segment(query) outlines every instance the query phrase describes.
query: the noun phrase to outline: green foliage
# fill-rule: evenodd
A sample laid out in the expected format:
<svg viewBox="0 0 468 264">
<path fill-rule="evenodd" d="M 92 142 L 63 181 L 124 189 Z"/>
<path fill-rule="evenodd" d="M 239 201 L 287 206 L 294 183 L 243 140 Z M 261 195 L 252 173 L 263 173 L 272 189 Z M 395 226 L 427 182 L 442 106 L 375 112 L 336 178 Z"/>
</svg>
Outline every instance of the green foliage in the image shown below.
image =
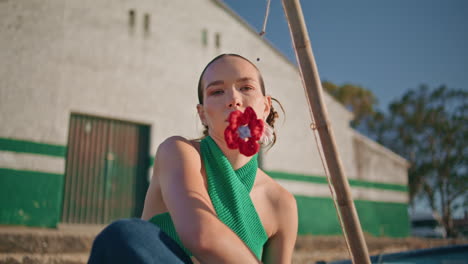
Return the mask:
<svg viewBox="0 0 468 264">
<path fill-rule="evenodd" d="M 421 86 L 417 89 L 409 90 L 400 98 L 390 104 L 388 114 L 377 113 L 366 120 L 366 133 L 379 142 L 405 158 L 410 162 L 409 177 L 410 196 L 412 201 L 416 195 L 426 198 L 433 211 L 438 211 L 442 217 L 442 221 L 449 234 L 453 235 L 452 220 L 452 211 L 458 207 L 467 207 L 463 203 L 468 197 L 468 150 L 467 146 L 468 132 L 466 125 L 468 120 L 468 92 L 463 90 L 451 89 L 444 86 L 431 90 L 425 86 Z"/>
<path fill-rule="evenodd" d="M 423 198 L 429 203 L 432 210 L 442 216 L 442 221 L 449 235 L 454 235 L 452 224 L 452 212 L 459 209 L 468 210 L 468 128 L 468 92 L 460 89 L 451 89 L 444 86 L 435 89 L 431 89 L 423 85 L 416 89 L 408 90 L 402 97 L 390 103 L 387 114 L 375 109 L 377 102 L 372 92 L 360 86 L 349 84 L 339 86 L 329 82 L 323 82 L 322 86 L 333 97 L 355 114 L 352 126 L 408 160 L 412 166 L 408 170 L 410 198 L 413 202 L 417 196 Z"/>
<path fill-rule="evenodd" d="M 350 84 L 346 84 L 339 86 L 327 81 L 322 83 L 322 87 L 332 96 L 338 101 L 344 105 L 348 110 L 352 111 L 354 115 L 354 119 L 351 124 L 354 127 L 358 126 L 363 120 L 375 114 L 375 105 L 377 104 L 377 100 L 373 93 L 363 87 L 356 85 Z"/>
</svg>

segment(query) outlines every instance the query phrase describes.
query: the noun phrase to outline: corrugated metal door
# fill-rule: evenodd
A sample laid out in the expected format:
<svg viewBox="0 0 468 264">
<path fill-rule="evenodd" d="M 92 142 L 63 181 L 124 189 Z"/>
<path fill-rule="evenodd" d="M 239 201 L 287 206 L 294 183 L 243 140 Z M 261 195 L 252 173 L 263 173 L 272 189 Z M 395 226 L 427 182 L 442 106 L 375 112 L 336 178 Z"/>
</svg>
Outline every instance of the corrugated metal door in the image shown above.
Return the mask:
<svg viewBox="0 0 468 264">
<path fill-rule="evenodd" d="M 89 224 L 106 224 L 118 218 L 132 217 L 141 215 L 147 184 L 147 177 L 149 142 L 149 126 L 127 122 L 76 114 L 72 114 L 70 120 L 63 202 L 62 223 Z"/>
</svg>

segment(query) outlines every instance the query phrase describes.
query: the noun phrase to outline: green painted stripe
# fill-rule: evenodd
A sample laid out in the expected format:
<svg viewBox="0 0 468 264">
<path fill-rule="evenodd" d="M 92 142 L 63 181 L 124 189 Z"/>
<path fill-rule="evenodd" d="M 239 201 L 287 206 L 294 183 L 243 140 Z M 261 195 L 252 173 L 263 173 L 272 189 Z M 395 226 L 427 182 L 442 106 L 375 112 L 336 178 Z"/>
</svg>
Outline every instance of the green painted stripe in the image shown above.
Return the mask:
<svg viewBox="0 0 468 264">
<path fill-rule="evenodd" d="M 272 177 L 272 178 L 279 179 L 298 181 L 314 183 L 321 184 L 328 184 L 327 178 L 323 176 L 318 176 L 298 174 L 289 173 L 273 171 L 267 171 L 266 173 Z M 349 183 L 351 186 L 368 188 L 379 189 L 391 190 L 396 191 L 407 192 L 409 188 L 405 185 L 393 184 L 381 183 L 366 181 L 352 179 L 348 179 Z"/>
<path fill-rule="evenodd" d="M 20 170 L 5 168 L 0 168 L 0 177 L 3 176 L 16 176 L 35 177 L 51 177 L 49 176 L 58 177 L 63 177 L 64 175 L 65 174 L 60 174 L 48 172 L 44 172 L 25 170 Z"/>
<path fill-rule="evenodd" d="M 45 155 L 50 156 L 60 157 L 64 158 L 66 155 L 66 147 L 64 146 L 52 144 L 34 142 L 32 141 L 21 140 L 8 138 L 0 138 L 0 150 L 6 151 L 10 151 L 24 153 L 28 153 Z"/>
<path fill-rule="evenodd" d="M 273 178 L 280 179 L 308 182 L 322 184 L 327 184 L 328 182 L 326 178 L 325 177 L 315 176 L 311 176 L 296 174 L 282 172 L 270 171 L 266 171 L 267 174 Z"/>
<path fill-rule="evenodd" d="M 361 187 L 379 189 L 384 189 L 398 191 L 404 192 L 408 192 L 408 187 L 407 185 L 403 185 L 386 183 L 382 183 L 366 181 L 352 179 L 348 179 L 349 182 L 351 186 Z"/>
<path fill-rule="evenodd" d="M 405 237 L 409 235 L 409 228 L 408 205 L 400 203 L 367 201 L 359 200 L 354 201 L 363 231 L 374 236 Z M 295 195 L 297 204 L 299 221 L 298 232 L 301 235 L 309 234 L 318 235 L 334 235 L 341 234 L 342 232 L 337 216 L 335 207 L 331 198 L 323 197 L 311 197 Z"/>
<path fill-rule="evenodd" d="M 59 221 L 62 201 L 63 185 L 63 175 L 52 173 L 0 168 L 0 224 L 11 225 L 22 225 L 55 228 Z"/>
<path fill-rule="evenodd" d="M 0 150 L 24 153 L 28 153 L 45 155 L 65 158 L 67 149 L 66 146 L 28 141 L 8 138 L 0 138 Z M 322 176 L 306 175 L 272 171 L 266 172 L 273 178 L 289 180 L 300 181 L 322 184 L 327 184 L 328 182 L 326 178 Z M 352 179 L 348 179 L 351 186 L 379 189 L 383 189 L 396 191 L 407 192 L 409 188 L 405 185 L 382 183 Z M 150 156 L 150 166 L 154 166 L 154 157 Z"/>
</svg>

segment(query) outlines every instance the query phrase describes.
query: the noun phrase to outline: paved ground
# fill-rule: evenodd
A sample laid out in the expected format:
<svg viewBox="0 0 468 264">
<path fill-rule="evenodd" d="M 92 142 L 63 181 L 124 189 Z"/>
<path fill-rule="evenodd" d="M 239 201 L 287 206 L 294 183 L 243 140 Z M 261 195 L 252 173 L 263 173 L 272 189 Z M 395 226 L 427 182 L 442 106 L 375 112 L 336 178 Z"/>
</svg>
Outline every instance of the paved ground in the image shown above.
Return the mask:
<svg viewBox="0 0 468 264">
<path fill-rule="evenodd" d="M 60 229 L 50 229 L 4 226 L 0 226 L 0 264 L 82 264 L 86 263 L 91 245 L 95 235 L 102 229 L 102 226 L 89 227 L 89 226 L 66 225 L 58 227 Z M 293 263 L 296 264 L 314 264 L 318 260 L 327 261 L 345 259 L 349 258 L 347 247 L 342 236 L 301 236 L 297 240 Z M 369 250 L 370 255 L 389 253 L 417 249 L 457 244 L 468 244 L 468 240 L 431 239 L 409 238 L 403 238 L 399 239 L 391 238 L 378 238 L 368 236 L 366 240 Z"/>
<path fill-rule="evenodd" d="M 298 264 L 313 264 L 318 260 L 327 261 L 349 259 L 349 255 L 347 247 L 343 237 L 341 236 L 302 236 L 297 239 L 295 254 L 293 263 Z M 406 238 L 397 238 L 375 237 L 367 236 L 366 241 L 370 255 L 374 255 L 392 253 L 403 251 L 427 248 L 459 244 L 468 244 L 468 240 L 456 239 L 440 239 Z"/>
</svg>

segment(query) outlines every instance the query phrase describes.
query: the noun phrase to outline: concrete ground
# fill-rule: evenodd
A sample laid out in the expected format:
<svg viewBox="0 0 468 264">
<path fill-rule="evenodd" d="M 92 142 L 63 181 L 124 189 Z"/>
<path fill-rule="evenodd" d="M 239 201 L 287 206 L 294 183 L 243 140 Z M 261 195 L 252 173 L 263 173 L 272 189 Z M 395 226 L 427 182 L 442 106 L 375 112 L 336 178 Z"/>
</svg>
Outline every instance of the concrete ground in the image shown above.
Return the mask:
<svg viewBox="0 0 468 264">
<path fill-rule="evenodd" d="M 0 226 L 0 264 L 44 264 L 48 263 L 55 264 L 79 264 L 86 263 L 92 243 L 93 239 L 102 228 L 102 226 L 61 226 L 57 229 L 41 228 L 34 228 L 19 226 Z"/>
<path fill-rule="evenodd" d="M 104 226 L 61 225 L 58 229 L 34 228 L 15 226 L 0 226 L 0 264 L 83 264 L 87 262 L 93 239 Z M 293 264 L 314 264 L 318 260 L 327 261 L 345 259 L 349 258 L 347 247 L 342 236 L 301 236 L 297 239 Z M 432 239 L 410 238 L 379 238 L 368 236 L 366 240 L 370 255 L 382 254 L 387 253 L 456 244 L 468 244 L 468 240 Z"/>
</svg>

